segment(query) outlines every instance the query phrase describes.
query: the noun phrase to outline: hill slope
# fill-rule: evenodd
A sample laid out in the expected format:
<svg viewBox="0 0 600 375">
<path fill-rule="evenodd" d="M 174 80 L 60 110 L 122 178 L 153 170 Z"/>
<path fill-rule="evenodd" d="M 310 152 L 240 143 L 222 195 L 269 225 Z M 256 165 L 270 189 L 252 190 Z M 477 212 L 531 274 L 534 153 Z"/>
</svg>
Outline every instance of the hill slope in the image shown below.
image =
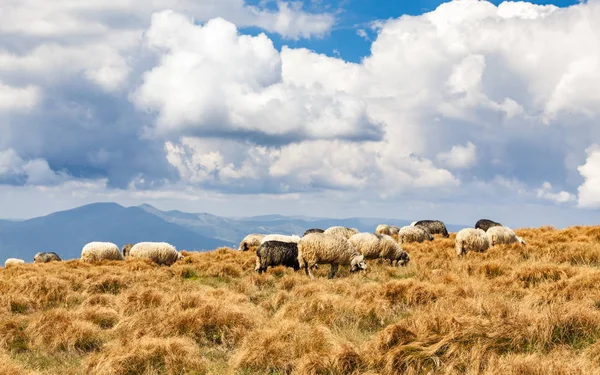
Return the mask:
<svg viewBox="0 0 600 375">
<path fill-rule="evenodd" d="M 166 268 L 137 258 L 91 265 L 75 261 L 19 265 L 0 270 L 0 374 L 22 375 L 187 374 L 259 375 L 266 374 L 354 374 L 395 375 L 404 374 L 567 375 L 600 374 L 600 227 L 519 229 L 516 233 L 527 241 L 527 245 L 497 245 L 482 253 L 470 252 L 460 259 L 454 249 L 454 236 L 404 246 L 412 258 L 406 267 L 390 267 L 388 263 L 367 260 L 368 270 L 350 274 L 347 266 L 341 266 L 335 278 L 328 281 L 329 265 L 315 269 L 315 279 L 281 266 L 259 275 L 254 271 L 255 253 L 221 249 L 204 253 L 184 252 L 185 258 Z"/>
</svg>

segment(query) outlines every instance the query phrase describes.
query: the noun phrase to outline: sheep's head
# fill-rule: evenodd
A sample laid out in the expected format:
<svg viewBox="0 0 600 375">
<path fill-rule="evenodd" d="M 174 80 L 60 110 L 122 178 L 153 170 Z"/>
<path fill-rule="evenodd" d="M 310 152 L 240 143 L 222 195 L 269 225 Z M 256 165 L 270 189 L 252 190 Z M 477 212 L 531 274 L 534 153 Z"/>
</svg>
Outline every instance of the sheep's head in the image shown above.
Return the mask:
<svg viewBox="0 0 600 375">
<path fill-rule="evenodd" d="M 240 248 L 239 246 L 238 251 L 247 251 L 248 249 L 248 245 L 246 241 L 244 241 L 240 244 Z"/>
<path fill-rule="evenodd" d="M 397 261 L 397 265 L 404 266 L 405 266 L 409 263 L 410 259 L 410 257 L 406 251 L 402 251 Z"/>
<path fill-rule="evenodd" d="M 122 249 L 122 253 L 123 257 L 127 257 L 129 255 L 130 251 L 133 246 L 133 244 L 125 244 Z"/>
<path fill-rule="evenodd" d="M 526 241 L 522 238 L 517 236 L 517 238 L 519 242 L 520 243 L 525 246 L 526 245 Z"/>
<path fill-rule="evenodd" d="M 362 255 L 355 255 L 351 261 L 351 265 L 350 272 L 355 272 L 361 270 L 366 270 L 367 266 L 365 262 L 364 261 L 364 256 Z"/>
</svg>

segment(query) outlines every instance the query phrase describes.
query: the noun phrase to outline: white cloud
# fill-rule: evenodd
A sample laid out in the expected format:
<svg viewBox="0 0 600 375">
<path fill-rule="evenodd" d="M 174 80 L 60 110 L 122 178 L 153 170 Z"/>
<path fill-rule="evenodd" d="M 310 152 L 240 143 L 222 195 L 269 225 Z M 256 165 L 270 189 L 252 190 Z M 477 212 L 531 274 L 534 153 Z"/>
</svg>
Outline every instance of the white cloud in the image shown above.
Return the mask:
<svg viewBox="0 0 600 375">
<path fill-rule="evenodd" d="M 577 169 L 584 179 L 584 182 L 578 189 L 579 194 L 578 199 L 578 206 L 584 208 L 600 208 L 600 145 L 595 144 L 587 149 L 587 159 L 585 164 L 578 167 Z"/>
<path fill-rule="evenodd" d="M 341 91 L 333 94 L 317 87 L 307 88 L 289 84 L 283 80 L 281 57 L 269 39 L 263 34 L 256 36 L 239 35 L 235 25 L 222 19 L 214 19 L 202 26 L 194 25 L 191 19 L 171 11 L 164 11 L 153 15 L 152 25 L 146 34 L 146 42 L 150 48 L 161 53 L 160 64 L 145 74 L 143 83 L 132 96 L 133 102 L 141 109 L 159 112 L 155 130 L 158 135 L 173 133 L 194 134 L 201 132 L 257 132 L 272 136 L 305 137 L 311 138 L 364 137 L 370 134 L 377 135 L 377 127 L 370 124 L 366 114 L 366 103 L 359 98 Z"/>
<path fill-rule="evenodd" d="M 469 168 L 476 164 L 477 154 L 476 147 L 473 143 L 469 142 L 465 145 L 467 146 L 457 145 L 453 146 L 449 152 L 439 153 L 436 157 L 438 161 L 447 166 L 451 168 Z"/>
<path fill-rule="evenodd" d="M 193 190 L 233 196 L 301 196 L 304 200 L 337 198 L 349 206 L 355 197 L 367 207 L 375 201 L 393 203 L 414 199 L 430 200 L 431 207 L 453 199 L 474 206 L 513 202 L 569 203 L 582 175 L 585 181 L 579 188 L 579 207 L 597 207 L 597 153 L 589 142 L 600 138 L 600 99 L 597 88 L 600 82 L 600 4 L 595 1 L 564 8 L 509 1 L 498 5 L 483 1 L 457 0 L 441 4 L 434 12 L 373 23 L 371 30 L 377 33 L 370 55 L 357 64 L 285 45 L 279 52 L 266 35 L 244 36 L 242 26 L 253 25 L 292 38 L 320 35 L 330 30 L 332 16 L 305 13 L 297 3 L 280 3 L 277 12 L 249 6 L 240 0 L 181 2 L 163 12 L 165 2 L 120 1 L 76 3 L 59 0 L 52 5 L 29 0 L 11 3 L 10 15 L 0 14 L 0 35 L 14 41 L 0 51 L 0 78 L 8 91 L 40 88 L 36 100 L 13 100 L 13 104 L 36 111 L 3 111 L 0 121 L 4 136 L 0 147 L 13 149 L 16 155 L 36 155 L 30 171 L 45 181 L 45 164 L 91 178 L 107 178 L 109 188 L 129 186 L 137 195 Z M 24 182 L 26 160 L 11 164 L 11 183 Z M 575 209 L 570 204 L 561 204 L 563 210 Z"/>
<path fill-rule="evenodd" d="M 360 37 L 368 41 L 370 41 L 370 39 L 367 33 L 364 29 L 357 29 L 356 34 Z"/>
<path fill-rule="evenodd" d="M 577 198 L 573 195 L 565 191 L 561 191 L 558 193 L 551 193 L 552 185 L 548 182 L 544 182 L 541 188 L 537 190 L 537 197 L 540 198 L 552 201 L 556 203 L 566 203 L 574 200 Z"/>
<path fill-rule="evenodd" d="M 59 172 L 55 172 L 51 169 L 46 160 L 35 158 L 37 159 L 24 160 L 11 148 L 6 150 L 0 150 L 0 183 L 23 184 L 37 186 L 54 185 L 65 181 L 68 177 L 65 173 Z"/>
<path fill-rule="evenodd" d="M 168 9 L 185 12 L 197 21 L 202 22 L 217 17 L 223 17 L 240 26 L 256 26 L 270 32 L 281 34 L 284 38 L 293 39 L 320 37 L 328 33 L 335 21 L 335 16 L 325 13 L 319 14 L 304 12 L 300 2 L 277 2 L 278 9 L 274 11 L 248 5 L 242 0 L 184 0 L 176 2 L 165 0 L 148 1 L 140 0 L 122 1 L 118 0 L 74 2 L 70 0 L 56 0 L 51 2 L 40 0 L 6 0 L 0 13 L 0 35 L 11 40 L 20 40 L 19 47 L 11 50 L 11 42 L 0 48 L 0 78 L 3 73 L 26 80 L 34 76 L 37 80 L 54 84 L 58 81 L 66 81 L 82 76 L 109 92 L 121 90 L 127 85 L 144 31 L 148 27 L 152 12 Z"/>
<path fill-rule="evenodd" d="M 335 20 L 332 14 L 314 14 L 303 11 L 301 2 L 291 2 L 277 1 L 278 11 L 272 11 L 253 6 L 246 5 L 243 0 L 204 0 L 200 1 L 186 0 L 175 2 L 167 0 L 155 0 L 151 2 L 140 0 L 121 1 L 119 0 L 74 2 L 69 0 L 55 0 L 51 3 L 41 0 L 6 0 L 0 19 L 0 34 L 18 34 L 49 38 L 63 38 L 75 35 L 91 36 L 104 34 L 115 29 L 115 26 L 129 28 L 143 28 L 152 12 L 165 9 L 184 11 L 200 21 L 205 21 L 215 17 L 224 16 L 241 26 L 257 26 L 269 31 L 278 33 L 287 38 L 294 39 L 324 34 L 330 29 Z"/>
<path fill-rule="evenodd" d="M 40 100 L 41 94 L 38 87 L 31 85 L 23 87 L 12 87 L 4 84 L 0 80 L 0 111 L 5 110 L 17 110 L 30 109 L 36 106 Z"/>
</svg>

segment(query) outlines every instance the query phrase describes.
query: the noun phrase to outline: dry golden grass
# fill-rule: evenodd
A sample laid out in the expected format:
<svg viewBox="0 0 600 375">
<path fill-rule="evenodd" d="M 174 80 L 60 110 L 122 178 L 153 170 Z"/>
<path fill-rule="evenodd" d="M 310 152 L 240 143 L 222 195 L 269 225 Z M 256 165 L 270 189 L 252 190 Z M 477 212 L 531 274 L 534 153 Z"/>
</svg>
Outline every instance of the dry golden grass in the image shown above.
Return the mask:
<svg viewBox="0 0 600 375">
<path fill-rule="evenodd" d="M 278 266 L 259 276 L 254 270 L 254 253 L 222 248 L 208 253 L 183 252 L 187 257 L 170 267 L 159 267 L 145 260 L 107 261 L 94 265 L 73 261 L 21 265 L 0 270 L 0 374 L 460 374 L 600 374 L 600 227 L 574 227 L 563 230 L 546 227 L 515 231 L 529 243 L 525 248 L 517 244 L 494 247 L 484 253 L 471 253 L 459 260 L 454 251 L 454 236 L 420 244 L 405 244 L 412 259 L 408 267 L 394 268 L 370 260 L 368 271 L 352 275 L 343 267 L 334 280 L 327 280 L 328 265 L 314 272 L 318 276 L 313 282 L 302 272 Z"/>
</svg>

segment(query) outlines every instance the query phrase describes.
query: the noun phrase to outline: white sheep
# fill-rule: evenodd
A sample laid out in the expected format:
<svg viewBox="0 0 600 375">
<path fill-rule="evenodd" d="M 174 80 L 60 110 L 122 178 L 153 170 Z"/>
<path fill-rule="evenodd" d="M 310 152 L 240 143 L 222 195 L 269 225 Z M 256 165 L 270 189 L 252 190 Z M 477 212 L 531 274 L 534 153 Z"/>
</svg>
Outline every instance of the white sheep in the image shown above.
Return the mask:
<svg viewBox="0 0 600 375">
<path fill-rule="evenodd" d="M 249 234 L 240 242 L 239 246 L 238 251 L 248 251 L 250 250 L 255 251 L 259 245 L 260 245 L 262 240 L 266 235 L 264 234 Z"/>
<path fill-rule="evenodd" d="M 375 233 L 377 234 L 388 235 L 393 236 L 398 234 L 400 228 L 396 227 L 397 226 L 392 226 L 385 224 L 379 224 L 376 229 Z"/>
<path fill-rule="evenodd" d="M 336 235 L 341 236 L 347 239 L 351 237 L 353 235 L 359 233 L 359 230 L 355 228 L 348 228 L 341 226 L 333 226 L 328 228 L 323 232 L 326 234 Z"/>
<path fill-rule="evenodd" d="M 468 228 L 464 228 L 457 233 L 455 241 L 455 248 L 458 256 L 461 257 L 469 251 L 481 252 L 486 251 L 489 247 L 489 240 L 487 234 L 482 229 Z"/>
<path fill-rule="evenodd" d="M 433 238 L 432 234 L 425 228 L 418 226 L 405 226 L 400 229 L 397 235 L 399 243 L 420 242 L 427 240 L 431 241 Z"/>
<path fill-rule="evenodd" d="M 81 261 L 88 262 L 95 262 L 103 260 L 122 260 L 124 259 L 119 249 L 116 244 L 109 242 L 90 242 L 85 245 L 82 249 L 81 256 Z"/>
<path fill-rule="evenodd" d="M 391 236 L 387 235 L 368 233 L 359 233 L 352 236 L 348 241 L 367 259 L 386 259 L 390 261 L 391 266 L 395 260 L 395 265 L 406 265 L 410 259 L 408 255 L 401 247 Z"/>
<path fill-rule="evenodd" d="M 364 261 L 364 256 L 345 238 L 341 236 L 324 233 L 311 233 L 301 238 L 298 244 L 298 260 L 300 268 L 304 268 L 305 272 L 311 279 L 315 279 L 311 269 L 318 264 L 331 264 L 331 269 L 328 277 L 331 279 L 336 275 L 339 265 L 350 266 L 350 272 L 367 269 L 367 265 Z"/>
<path fill-rule="evenodd" d="M 6 268 L 10 266 L 21 264 L 25 264 L 26 263 L 24 260 L 16 258 L 7 258 L 4 265 Z"/>
<path fill-rule="evenodd" d="M 498 244 L 510 244 L 518 242 L 523 245 L 526 245 L 526 243 L 521 237 L 517 236 L 513 230 L 508 227 L 504 226 L 493 226 L 486 230 L 486 234 L 489 240 L 489 247 L 494 246 Z"/>
<path fill-rule="evenodd" d="M 147 258 L 160 265 L 171 265 L 178 260 L 183 259 L 183 255 L 179 252 L 176 249 L 173 245 L 165 242 L 141 242 L 136 244 L 129 250 L 129 257 L 138 258 Z"/>
<path fill-rule="evenodd" d="M 300 237 L 296 235 L 291 235 L 291 236 L 279 234 L 271 234 L 263 237 L 260 243 L 261 244 L 262 244 L 268 241 L 275 241 L 293 243 L 298 243 L 301 237 Z"/>
</svg>

